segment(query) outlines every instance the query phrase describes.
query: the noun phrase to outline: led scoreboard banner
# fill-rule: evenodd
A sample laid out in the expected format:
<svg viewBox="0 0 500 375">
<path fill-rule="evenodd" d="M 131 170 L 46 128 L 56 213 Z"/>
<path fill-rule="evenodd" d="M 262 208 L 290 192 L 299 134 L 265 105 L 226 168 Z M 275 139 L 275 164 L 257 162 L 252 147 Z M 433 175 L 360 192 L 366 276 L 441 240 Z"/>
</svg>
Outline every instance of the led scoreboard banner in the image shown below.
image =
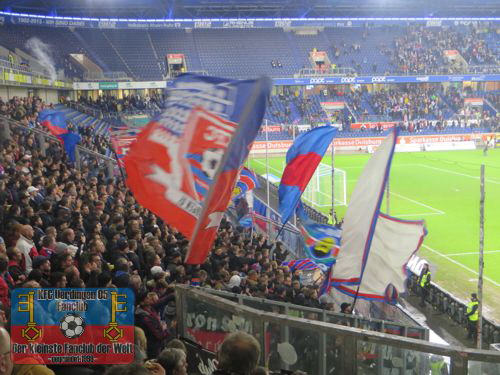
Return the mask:
<svg viewBox="0 0 500 375">
<path fill-rule="evenodd" d="M 21 288 L 13 290 L 11 298 L 12 302 L 11 313 L 11 350 L 13 362 L 17 364 L 124 364 L 134 362 L 134 293 L 129 289 L 124 288 L 114 289 L 101 288 L 75 289 L 68 288 L 60 289 L 31 289 Z"/>
</svg>

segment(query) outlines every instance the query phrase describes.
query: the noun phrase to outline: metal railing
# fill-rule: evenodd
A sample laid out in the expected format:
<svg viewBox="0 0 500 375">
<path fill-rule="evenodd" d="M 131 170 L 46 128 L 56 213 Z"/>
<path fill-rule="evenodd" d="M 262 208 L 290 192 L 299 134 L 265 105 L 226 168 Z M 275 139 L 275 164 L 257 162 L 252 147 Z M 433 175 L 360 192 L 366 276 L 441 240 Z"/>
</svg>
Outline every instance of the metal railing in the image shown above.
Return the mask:
<svg viewBox="0 0 500 375">
<path fill-rule="evenodd" d="M 299 70 L 299 73 L 294 75 L 296 78 L 307 77 L 312 77 L 335 76 L 356 76 L 357 74 L 354 68 L 348 67 L 337 67 L 339 68 L 328 69 L 324 69 L 304 68 Z"/>
<path fill-rule="evenodd" d="M 104 81 L 102 80 L 111 81 L 131 81 L 131 79 L 126 73 L 122 71 L 112 72 L 98 72 L 92 71 L 94 72 L 85 72 L 84 75 L 84 80 L 91 81 Z"/>
<path fill-rule="evenodd" d="M 361 122 L 391 122 L 393 121 L 390 116 L 386 115 L 370 115 L 360 114 L 358 119 L 360 123 Z"/>
<path fill-rule="evenodd" d="M 304 371 L 310 374 L 325 375 L 333 373 L 358 375 L 371 374 L 381 375 L 399 373 L 430 374 L 432 365 L 438 362 L 449 367 L 451 375 L 460 375 L 480 373 L 497 374 L 500 367 L 500 353 L 495 351 L 479 350 L 436 344 L 412 338 L 341 325 L 334 322 L 311 320 L 308 312 L 302 315 L 274 309 L 264 311 L 228 300 L 208 293 L 203 290 L 190 288 L 183 285 L 176 285 L 178 331 L 182 336 L 190 338 L 202 346 L 214 348 L 219 345 L 227 334 L 236 330 L 243 330 L 255 336 L 260 344 L 261 350 L 260 363 L 274 371 L 282 369 Z M 287 357 L 280 355 L 283 344 L 291 345 L 293 355 Z"/>
<path fill-rule="evenodd" d="M 448 316 L 452 321 L 463 327 L 467 327 L 468 320 L 465 314 L 467 309 L 466 304 L 460 301 L 450 293 L 433 283 L 432 282 L 429 297 L 429 302 L 433 307 L 437 311 Z M 495 324 L 494 322 L 483 317 L 482 330 L 483 340 L 484 346 L 485 346 L 495 343 L 500 343 L 500 325 Z M 415 295 L 420 293 L 420 289 L 418 281 L 418 276 L 412 273 L 408 280 L 408 289 L 412 291 Z"/>
<path fill-rule="evenodd" d="M 208 71 L 204 70 L 189 70 L 182 72 L 178 71 L 174 71 L 167 73 L 166 78 L 169 79 L 173 79 L 177 77 L 182 74 L 188 73 L 193 74 L 204 76 L 208 76 L 209 75 Z"/>
<path fill-rule="evenodd" d="M 24 70 L 20 70 L 15 68 L 2 66 L 0 64 L 0 82 L 3 82 L 16 85 L 23 85 L 33 87 L 41 86 L 45 87 L 62 88 L 67 89 L 72 88 L 72 83 L 66 81 L 58 80 L 52 81 L 45 73 L 35 72 L 31 72 Z"/>
<path fill-rule="evenodd" d="M 344 325 L 351 327 L 386 333 L 395 334 L 406 337 L 416 338 L 428 341 L 429 337 L 429 330 L 420 326 L 419 327 L 418 323 L 409 317 L 405 319 L 406 324 L 401 322 L 384 320 L 371 317 L 366 317 L 358 315 L 340 313 L 317 308 L 308 307 L 289 303 L 254 297 L 206 288 L 201 288 L 206 293 L 216 295 L 237 303 L 240 305 L 251 307 L 263 311 L 276 312 L 281 314 L 299 317 L 306 317 L 311 320 L 315 320 Z"/>
<path fill-rule="evenodd" d="M 498 74 L 500 71 L 500 67 L 497 65 L 469 65 L 468 70 L 469 73 L 477 73 L 494 74 Z"/>
</svg>

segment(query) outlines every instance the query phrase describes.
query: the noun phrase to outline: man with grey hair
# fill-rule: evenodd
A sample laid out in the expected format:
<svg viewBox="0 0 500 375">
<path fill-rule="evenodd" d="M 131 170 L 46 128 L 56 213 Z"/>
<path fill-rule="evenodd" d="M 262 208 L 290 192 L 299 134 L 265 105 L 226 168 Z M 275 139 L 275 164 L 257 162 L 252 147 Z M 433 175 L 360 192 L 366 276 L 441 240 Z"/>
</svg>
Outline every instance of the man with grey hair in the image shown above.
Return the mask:
<svg viewBox="0 0 500 375">
<path fill-rule="evenodd" d="M 243 332 L 236 332 L 228 335 L 223 342 L 217 354 L 218 365 L 218 369 L 211 374 L 216 375 L 249 375 L 255 369 L 258 364 L 260 353 L 260 346 L 257 340 L 252 336 Z"/>
<path fill-rule="evenodd" d="M 166 348 L 158 355 L 157 361 L 165 370 L 166 375 L 187 375 L 187 368 L 186 355 L 181 349 L 173 348 Z"/>
</svg>

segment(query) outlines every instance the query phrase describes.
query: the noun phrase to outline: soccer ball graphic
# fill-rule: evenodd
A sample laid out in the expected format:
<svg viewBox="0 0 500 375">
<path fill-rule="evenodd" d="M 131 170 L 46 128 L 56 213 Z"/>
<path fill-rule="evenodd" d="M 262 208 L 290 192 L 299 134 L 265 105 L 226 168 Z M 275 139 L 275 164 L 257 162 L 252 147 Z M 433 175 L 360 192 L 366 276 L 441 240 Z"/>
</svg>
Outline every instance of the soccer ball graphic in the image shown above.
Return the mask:
<svg viewBox="0 0 500 375">
<path fill-rule="evenodd" d="M 83 319 L 80 315 L 71 313 L 64 316 L 61 320 L 60 325 L 60 329 L 63 335 L 68 338 L 71 339 L 77 338 L 83 334 L 85 327 L 85 323 Z"/>
<path fill-rule="evenodd" d="M 223 156 L 224 152 L 222 149 L 208 149 L 203 152 L 201 163 L 201 167 L 203 171 L 209 178 L 213 179 L 217 171 L 220 162 Z"/>
</svg>

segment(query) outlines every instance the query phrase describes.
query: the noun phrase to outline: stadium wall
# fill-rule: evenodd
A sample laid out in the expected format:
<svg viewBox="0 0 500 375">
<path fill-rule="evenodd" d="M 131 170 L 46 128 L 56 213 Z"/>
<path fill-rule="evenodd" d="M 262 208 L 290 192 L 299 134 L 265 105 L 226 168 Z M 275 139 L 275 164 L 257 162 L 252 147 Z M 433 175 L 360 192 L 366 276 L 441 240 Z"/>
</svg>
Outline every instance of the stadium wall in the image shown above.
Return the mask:
<svg viewBox="0 0 500 375">
<path fill-rule="evenodd" d="M 19 97 L 27 97 L 32 95 L 36 95 L 40 97 L 44 102 L 48 103 L 58 104 L 59 92 L 60 91 L 51 89 L 42 89 L 30 87 L 10 86 L 0 85 L 0 97 L 4 100 L 9 100 L 16 96 Z"/>
</svg>

